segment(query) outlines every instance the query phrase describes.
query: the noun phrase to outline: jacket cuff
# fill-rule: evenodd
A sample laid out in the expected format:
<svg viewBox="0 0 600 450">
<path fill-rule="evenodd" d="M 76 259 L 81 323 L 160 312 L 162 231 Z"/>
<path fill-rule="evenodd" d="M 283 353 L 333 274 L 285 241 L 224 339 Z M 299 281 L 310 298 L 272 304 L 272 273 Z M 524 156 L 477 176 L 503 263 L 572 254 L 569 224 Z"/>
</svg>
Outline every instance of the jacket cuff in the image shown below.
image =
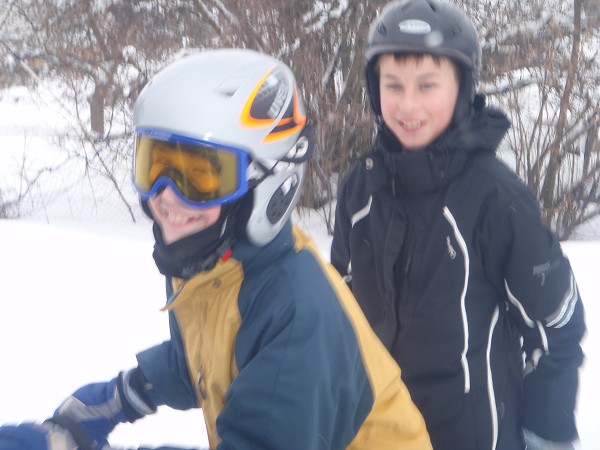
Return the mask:
<svg viewBox="0 0 600 450">
<path fill-rule="evenodd" d="M 147 383 L 140 369 L 137 367 L 126 372 L 121 372 L 119 375 L 117 385 L 119 395 L 124 413 L 130 423 L 147 415 L 153 414 L 157 408 L 145 394 L 145 387 Z"/>
</svg>

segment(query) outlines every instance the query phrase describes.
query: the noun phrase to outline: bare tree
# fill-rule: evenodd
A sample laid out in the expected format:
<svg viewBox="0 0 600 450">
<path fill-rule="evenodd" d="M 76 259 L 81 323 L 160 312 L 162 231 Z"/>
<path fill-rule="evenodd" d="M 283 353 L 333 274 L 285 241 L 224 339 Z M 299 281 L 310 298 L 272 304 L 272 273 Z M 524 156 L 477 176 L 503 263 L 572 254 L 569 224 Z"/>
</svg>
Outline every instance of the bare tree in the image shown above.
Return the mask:
<svg viewBox="0 0 600 450">
<path fill-rule="evenodd" d="M 369 109 L 366 105 L 362 79 L 363 69 L 363 44 L 370 23 L 383 1 L 351 2 L 336 0 L 317 2 L 310 0 L 262 0 L 251 5 L 241 2 L 212 0 L 203 2 L 193 1 L 197 9 L 216 34 L 219 45 L 251 48 L 273 54 L 288 63 L 296 73 L 301 86 L 313 127 L 313 137 L 317 151 L 308 171 L 309 175 L 302 198 L 303 205 L 314 208 L 322 208 L 327 223 L 331 228 L 333 219 L 327 206 L 336 194 L 335 175 L 346 171 L 349 166 L 370 144 L 373 132 L 373 124 Z"/>
<path fill-rule="evenodd" d="M 513 125 L 507 142 L 518 175 L 533 189 L 541 203 L 545 222 L 563 239 L 569 238 L 577 228 L 600 214 L 600 203 L 596 188 L 600 175 L 598 136 L 600 120 L 597 113 L 600 100 L 598 52 L 599 48 L 598 17 L 584 12 L 582 0 L 566 1 L 534 1 L 525 3 L 509 0 L 497 5 L 493 13 L 486 16 L 488 21 L 485 51 L 492 64 L 487 71 L 487 92 L 509 112 Z"/>
<path fill-rule="evenodd" d="M 202 36 L 203 24 L 195 14 L 190 2 L 170 2 L 152 1 L 131 2 L 119 1 L 70 1 L 12 0 L 6 11 L 6 23 L 10 23 L 8 38 L 3 41 L 3 48 L 9 51 L 18 62 L 14 67 L 15 78 L 22 79 L 37 90 L 52 82 L 53 103 L 58 104 L 71 126 L 57 138 L 61 149 L 71 158 L 81 161 L 81 182 L 98 176 L 110 184 L 131 218 L 136 220 L 132 205 L 137 199 L 127 197 L 123 187 L 129 187 L 131 105 L 148 78 L 163 64 L 167 57 L 181 50 L 187 45 L 195 46 L 194 36 Z M 183 28 L 195 30 L 195 35 L 182 38 L 180 34 Z"/>
</svg>

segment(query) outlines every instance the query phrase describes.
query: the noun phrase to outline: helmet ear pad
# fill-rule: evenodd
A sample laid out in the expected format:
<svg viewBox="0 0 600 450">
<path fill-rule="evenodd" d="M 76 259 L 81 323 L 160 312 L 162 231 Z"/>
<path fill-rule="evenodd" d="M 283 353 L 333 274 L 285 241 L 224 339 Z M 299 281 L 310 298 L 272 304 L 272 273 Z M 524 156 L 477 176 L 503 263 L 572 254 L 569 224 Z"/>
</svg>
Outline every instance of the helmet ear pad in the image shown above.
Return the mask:
<svg viewBox="0 0 600 450">
<path fill-rule="evenodd" d="M 471 71 L 465 70 L 459 66 L 460 75 L 459 84 L 459 89 L 452 119 L 451 126 L 457 126 L 468 118 L 470 114 L 475 93 L 475 84 L 473 80 Z"/>
<path fill-rule="evenodd" d="M 369 97 L 372 109 L 374 111 L 375 115 L 379 117 L 382 114 L 380 100 L 379 75 L 377 74 L 375 66 L 379 58 L 379 54 L 366 63 L 365 76 L 367 92 Z"/>
<path fill-rule="evenodd" d="M 291 169 L 274 173 L 263 180 L 245 195 L 236 219 L 238 237 L 245 237 L 252 245 L 263 246 L 270 242 L 281 230 L 291 215 L 300 197 L 305 171 L 305 164 L 301 163 L 294 165 Z"/>
</svg>

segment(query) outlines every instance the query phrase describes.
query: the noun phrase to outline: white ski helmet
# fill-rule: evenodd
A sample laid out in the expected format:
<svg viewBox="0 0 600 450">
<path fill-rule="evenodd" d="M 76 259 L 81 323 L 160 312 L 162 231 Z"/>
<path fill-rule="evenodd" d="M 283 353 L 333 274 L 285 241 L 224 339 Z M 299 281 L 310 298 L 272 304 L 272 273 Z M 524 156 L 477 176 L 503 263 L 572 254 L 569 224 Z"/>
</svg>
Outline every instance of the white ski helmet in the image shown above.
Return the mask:
<svg viewBox="0 0 600 450">
<path fill-rule="evenodd" d="M 306 162 L 313 152 L 308 140 L 304 107 L 291 69 L 281 61 L 262 53 L 240 49 L 220 49 L 204 51 L 184 57 L 167 66 L 149 81 L 140 94 L 135 104 L 133 121 L 136 144 L 134 156 L 134 181 L 143 199 L 157 193 L 161 185 L 171 185 L 185 201 L 195 206 L 208 206 L 214 204 L 226 204 L 245 196 L 251 191 L 252 199 L 245 230 L 250 243 L 261 246 L 267 244 L 277 235 L 291 214 L 300 196 Z M 168 176 L 148 178 L 148 163 L 144 162 L 141 142 L 144 138 L 169 144 L 173 148 L 196 146 L 216 159 L 225 153 L 237 161 L 231 171 L 234 175 L 220 174 L 222 183 L 228 186 L 222 193 L 205 197 L 189 194 L 180 183 Z"/>
</svg>

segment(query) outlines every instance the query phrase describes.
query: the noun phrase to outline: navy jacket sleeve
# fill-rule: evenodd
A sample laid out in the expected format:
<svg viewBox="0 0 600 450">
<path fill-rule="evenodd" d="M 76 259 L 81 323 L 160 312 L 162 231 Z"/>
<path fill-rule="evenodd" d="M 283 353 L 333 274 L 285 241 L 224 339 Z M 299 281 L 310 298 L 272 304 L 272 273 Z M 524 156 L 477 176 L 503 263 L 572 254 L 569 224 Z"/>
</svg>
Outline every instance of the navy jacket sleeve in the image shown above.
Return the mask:
<svg viewBox="0 0 600 450">
<path fill-rule="evenodd" d="M 144 392 L 156 406 L 165 405 L 175 409 L 182 410 L 199 407 L 194 389 L 191 384 L 188 367 L 184 351 L 184 347 L 177 322 L 173 313 L 169 311 L 169 326 L 171 339 L 141 352 L 137 355 L 138 365 L 148 383 L 148 390 Z M 173 293 L 171 278 L 165 277 L 167 303 Z"/>
<path fill-rule="evenodd" d="M 184 353 L 182 339 L 174 316 L 170 311 L 169 319 L 171 339 L 153 347 L 141 352 L 137 355 L 138 365 L 151 387 L 146 393 L 150 399 L 156 405 L 167 405 L 175 409 L 183 410 L 199 407 L 194 389 L 191 384 L 188 367 Z"/>
<path fill-rule="evenodd" d="M 151 388 L 144 392 L 155 405 L 167 405 L 172 408 L 182 410 L 199 407 L 191 384 L 185 361 L 170 341 L 166 341 L 161 344 L 143 351 L 137 355 L 138 365 Z"/>
<path fill-rule="evenodd" d="M 356 174 L 358 167 L 356 164 L 345 177 L 338 191 L 333 237 L 330 252 L 330 260 L 332 265 L 344 279 L 351 289 L 352 287 L 351 261 L 350 244 L 350 236 L 352 225 L 352 219 L 350 211 L 351 202 L 353 192 L 349 192 L 356 183 Z M 358 195 L 358 191 L 353 194 Z"/>
<path fill-rule="evenodd" d="M 331 248 L 330 260 L 332 264 L 348 284 L 350 282 L 349 271 L 350 254 L 348 241 L 350 230 L 350 221 L 347 214 L 343 186 L 338 195 L 337 207 L 336 208 L 334 230 Z"/>
<path fill-rule="evenodd" d="M 574 413 L 578 382 L 578 367 L 582 364 L 583 356 L 580 342 L 585 330 L 583 307 L 569 261 L 564 254 L 556 237 L 542 224 L 539 206 L 532 193 L 523 185 L 517 187 L 501 217 L 496 222 L 496 239 L 490 247 L 488 261 L 495 260 L 488 265 L 496 266 L 503 280 L 510 309 L 521 325 L 526 355 L 526 365 L 524 373 L 524 407 L 523 426 L 546 439 L 554 441 L 567 441 L 577 437 Z"/>
</svg>

